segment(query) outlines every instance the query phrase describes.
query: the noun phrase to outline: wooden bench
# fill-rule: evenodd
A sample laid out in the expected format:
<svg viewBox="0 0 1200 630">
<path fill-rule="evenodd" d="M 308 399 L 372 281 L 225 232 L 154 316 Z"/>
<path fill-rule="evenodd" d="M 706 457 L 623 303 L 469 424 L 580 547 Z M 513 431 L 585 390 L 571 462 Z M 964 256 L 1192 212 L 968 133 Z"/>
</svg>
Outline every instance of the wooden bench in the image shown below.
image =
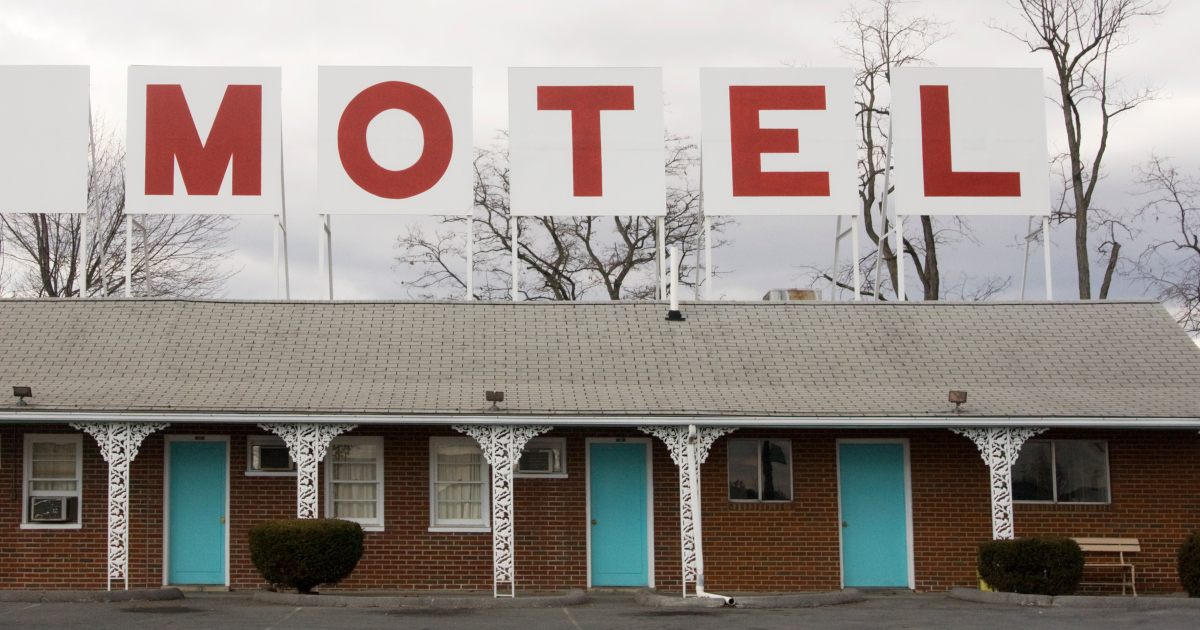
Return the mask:
<svg viewBox="0 0 1200 630">
<path fill-rule="evenodd" d="M 1138 539 L 1130 538 L 1072 538 L 1084 552 L 1112 553 L 1119 554 L 1115 562 L 1086 562 L 1084 567 L 1118 567 L 1122 569 L 1122 595 L 1126 594 L 1127 585 L 1132 591 L 1133 596 L 1137 598 L 1136 587 L 1136 571 L 1135 566 L 1124 558 L 1124 553 L 1137 553 L 1141 551 Z M 1094 585 L 1098 586 L 1111 585 L 1111 583 L 1091 583 L 1081 582 L 1081 585 Z M 1128 569 L 1128 581 L 1126 581 L 1123 569 Z"/>
</svg>

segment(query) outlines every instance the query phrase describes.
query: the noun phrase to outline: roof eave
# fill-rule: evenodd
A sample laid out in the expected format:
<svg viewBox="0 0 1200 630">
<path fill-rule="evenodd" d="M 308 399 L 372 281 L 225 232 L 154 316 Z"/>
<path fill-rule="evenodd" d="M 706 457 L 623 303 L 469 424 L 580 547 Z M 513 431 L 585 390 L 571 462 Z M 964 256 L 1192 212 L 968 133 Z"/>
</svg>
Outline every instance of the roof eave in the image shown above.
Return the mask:
<svg viewBox="0 0 1200 630">
<path fill-rule="evenodd" d="M 544 424 L 562 426 L 611 426 L 683 425 L 791 428 L 909 428 L 1018 427 L 1200 429 L 1200 417 L 1096 417 L 898 416 L 727 416 L 650 415 L 486 414 L 419 414 L 190 412 L 124 412 L 0 410 L 0 423 L 37 423 L 113 421 L 190 423 L 219 423 L 250 424 L 262 422 L 347 423 L 362 425 L 414 424 L 437 425 L 460 424 Z"/>
</svg>

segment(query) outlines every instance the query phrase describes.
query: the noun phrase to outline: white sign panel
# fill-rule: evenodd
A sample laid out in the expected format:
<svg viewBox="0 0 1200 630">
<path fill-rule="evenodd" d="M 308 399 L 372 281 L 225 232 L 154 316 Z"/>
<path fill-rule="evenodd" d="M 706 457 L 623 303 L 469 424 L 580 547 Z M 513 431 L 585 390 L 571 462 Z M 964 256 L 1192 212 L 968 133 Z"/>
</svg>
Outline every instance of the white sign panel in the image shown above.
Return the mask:
<svg viewBox="0 0 1200 630">
<path fill-rule="evenodd" d="M 509 68 L 511 205 L 514 216 L 659 216 L 665 214 L 663 82 L 661 68 Z"/>
<path fill-rule="evenodd" d="M 713 215 L 853 215 L 859 212 L 853 80 L 851 69 L 780 68 L 760 69 L 729 69 L 705 68 L 700 70 L 705 214 Z"/>
<path fill-rule="evenodd" d="M 89 66 L 0 66 L 0 189 L 4 194 L 0 212 L 41 213 L 85 213 L 87 208 L 90 124 L 89 115 Z"/>
<path fill-rule="evenodd" d="M 128 76 L 127 187 L 127 212 L 134 214 L 278 214 L 281 210 L 281 72 L 279 68 L 130 66 Z"/>
<path fill-rule="evenodd" d="M 1050 209 L 1043 76 L 1041 69 L 896 68 L 891 79 L 895 195 L 907 213 L 923 215 L 1046 215 Z"/>
<path fill-rule="evenodd" d="M 444 67 L 321 67 L 318 71 L 318 145 L 319 199 L 322 214 L 470 214 L 473 202 L 472 150 L 472 77 L 470 68 Z"/>
</svg>

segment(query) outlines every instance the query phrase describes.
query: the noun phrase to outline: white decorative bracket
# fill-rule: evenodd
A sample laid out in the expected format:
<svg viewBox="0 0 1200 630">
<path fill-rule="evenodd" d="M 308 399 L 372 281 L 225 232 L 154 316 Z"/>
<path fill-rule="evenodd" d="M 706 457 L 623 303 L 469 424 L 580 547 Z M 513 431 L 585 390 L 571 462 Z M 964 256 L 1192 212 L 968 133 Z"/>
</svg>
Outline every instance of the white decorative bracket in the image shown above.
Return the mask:
<svg viewBox="0 0 1200 630">
<path fill-rule="evenodd" d="M 320 463 L 324 458 L 330 442 L 339 435 L 358 427 L 354 424 L 330 423 L 263 423 L 258 425 L 261 429 L 274 433 L 283 439 L 289 450 L 290 455 L 297 468 L 297 518 L 310 520 L 319 516 L 319 491 L 318 476 Z"/>
<path fill-rule="evenodd" d="M 985 463 L 989 467 L 990 471 L 993 535 L 993 540 L 1007 540 L 1015 538 L 1014 532 L 1012 500 L 1012 467 L 1016 462 L 1022 445 L 1030 438 L 1045 431 L 1047 428 L 1015 427 L 991 427 L 989 428 L 959 428 L 950 430 L 972 440 L 978 448 Z"/>
<path fill-rule="evenodd" d="M 473 438 L 479 443 L 484 457 L 492 471 L 492 512 L 494 597 L 515 597 L 515 578 L 512 481 L 513 472 L 525 446 L 531 438 L 549 431 L 554 427 L 543 425 L 453 425 L 454 429 Z M 501 588 L 507 589 L 507 593 L 501 594 Z"/>
<path fill-rule="evenodd" d="M 98 444 L 102 457 L 108 465 L 108 549 L 107 587 L 110 591 L 113 579 L 124 581 L 125 590 L 129 589 L 128 569 L 129 557 L 129 497 L 130 467 L 145 437 L 168 426 L 168 423 L 115 421 L 111 422 L 86 422 L 70 423 L 71 427 L 91 435 Z"/>
<path fill-rule="evenodd" d="M 692 512 L 692 481 L 688 457 L 689 426 L 642 426 L 639 430 L 658 438 L 666 444 L 672 459 L 679 469 L 680 479 L 680 504 L 683 581 L 682 587 L 683 595 L 687 598 L 688 584 L 699 585 L 702 589 L 703 562 L 702 539 L 700 515 Z M 706 460 L 712 445 L 718 438 L 737 430 L 729 427 L 697 427 L 696 460 L 697 473 L 700 466 Z M 699 496 L 698 482 L 694 493 Z"/>
</svg>

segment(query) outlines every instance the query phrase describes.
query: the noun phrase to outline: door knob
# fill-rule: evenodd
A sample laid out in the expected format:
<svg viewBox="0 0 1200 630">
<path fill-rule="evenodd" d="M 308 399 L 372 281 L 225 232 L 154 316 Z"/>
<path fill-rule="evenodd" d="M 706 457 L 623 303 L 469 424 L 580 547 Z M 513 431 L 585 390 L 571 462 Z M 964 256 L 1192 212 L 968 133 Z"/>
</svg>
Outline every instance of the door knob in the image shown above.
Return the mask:
<svg viewBox="0 0 1200 630">
<path fill-rule="evenodd" d="M 225 517 L 221 517 L 220 519 L 220 523 L 225 523 L 226 521 Z"/>
<path fill-rule="evenodd" d="M 591 523 L 592 525 L 596 525 L 598 520 L 592 519 Z"/>
<path fill-rule="evenodd" d="M 842 522 L 842 527 L 844 528 L 848 526 L 846 522 Z"/>
</svg>

